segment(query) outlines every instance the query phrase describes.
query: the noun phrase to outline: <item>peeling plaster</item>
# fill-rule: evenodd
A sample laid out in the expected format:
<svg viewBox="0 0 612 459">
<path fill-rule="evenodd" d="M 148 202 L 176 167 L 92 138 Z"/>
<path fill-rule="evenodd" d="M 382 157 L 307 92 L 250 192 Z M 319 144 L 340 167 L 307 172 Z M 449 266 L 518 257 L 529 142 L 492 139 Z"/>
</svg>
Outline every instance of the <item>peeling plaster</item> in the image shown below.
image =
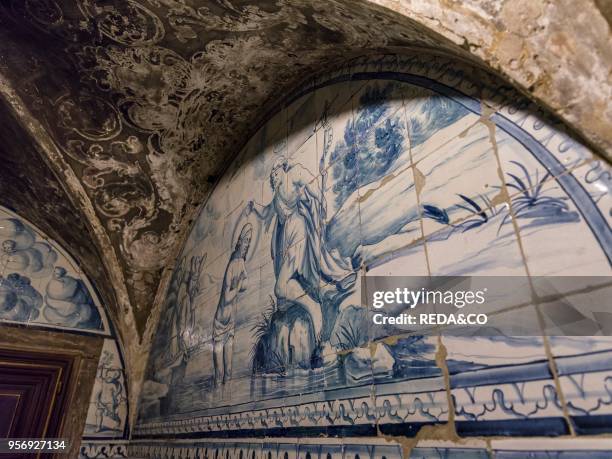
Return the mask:
<svg viewBox="0 0 612 459">
<path fill-rule="evenodd" d="M 337 67 L 359 55 L 380 52 L 403 53 L 433 51 L 496 70 L 528 96 L 557 114 L 609 158 L 612 154 L 612 84 L 612 39 L 602 2 L 558 0 L 365 0 L 257 2 L 250 6 L 214 1 L 149 0 L 105 2 L 102 8 L 97 0 L 35 2 L 14 0 L 0 6 L 0 69 L 3 93 L 38 146 L 40 155 L 60 180 L 62 189 L 84 216 L 106 274 L 97 277 L 105 294 L 125 343 L 134 401 L 144 369 L 145 359 L 175 260 L 199 205 L 208 197 L 214 183 L 243 143 L 289 91 L 319 71 Z M 418 168 L 414 167 L 418 198 L 421 185 Z M 55 233 L 71 229 L 56 228 Z"/>
</svg>

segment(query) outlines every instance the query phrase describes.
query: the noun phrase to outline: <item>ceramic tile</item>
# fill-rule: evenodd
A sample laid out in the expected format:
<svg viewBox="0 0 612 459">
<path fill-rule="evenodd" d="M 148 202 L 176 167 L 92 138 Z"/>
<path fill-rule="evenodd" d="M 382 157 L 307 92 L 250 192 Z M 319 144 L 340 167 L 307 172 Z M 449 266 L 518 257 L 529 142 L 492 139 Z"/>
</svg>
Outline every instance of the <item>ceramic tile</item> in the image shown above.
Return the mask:
<svg viewBox="0 0 612 459">
<path fill-rule="evenodd" d="M 92 392 L 84 430 L 84 435 L 88 437 L 123 437 L 127 419 L 128 407 L 127 391 L 124 370 L 115 340 L 105 339 L 97 369 L 96 378 Z"/>
<path fill-rule="evenodd" d="M 328 168 L 343 156 L 353 136 L 353 106 L 352 99 L 354 91 L 353 83 L 346 83 L 327 86 L 316 90 L 314 103 L 317 120 L 316 129 L 318 156 L 322 164 L 322 168 Z"/>
<path fill-rule="evenodd" d="M 400 248 L 393 248 L 393 250 L 383 255 L 378 255 L 375 251 L 363 249 L 363 258 L 366 262 L 367 270 L 367 276 L 408 276 L 412 277 L 425 276 L 429 275 L 428 265 L 423 242 L 416 241 L 407 246 L 403 246 L 403 240 L 396 245 Z M 372 262 L 368 263 L 369 259 Z"/>
<path fill-rule="evenodd" d="M 505 383 L 456 388 L 451 391 L 455 408 L 455 420 L 458 432 L 462 436 L 488 435 L 523 436 L 550 435 L 563 435 L 569 433 L 557 395 L 553 379 L 522 381 L 515 383 Z"/>
<path fill-rule="evenodd" d="M 262 304 L 261 299 L 263 294 L 261 290 L 262 289 L 261 276 L 262 267 L 250 267 L 247 262 L 245 278 L 243 281 L 243 292 L 239 293 L 237 301 L 235 305 L 235 319 L 236 329 L 246 328 L 251 329 L 257 324 Z"/>
<path fill-rule="evenodd" d="M 478 371 L 482 372 L 484 380 L 490 380 L 490 376 L 485 370 L 489 368 L 498 368 L 506 366 L 535 364 L 542 367 L 542 371 L 546 371 L 547 363 L 547 358 L 544 347 L 543 338 L 535 336 L 453 336 L 443 335 L 442 339 L 446 350 L 446 364 L 451 376 L 451 384 L 460 384 L 462 380 L 478 380 Z M 520 371 L 520 367 L 516 367 L 517 371 Z"/>
<path fill-rule="evenodd" d="M 317 112 L 318 107 L 315 92 L 310 92 L 291 103 L 287 110 L 288 128 L 288 154 L 291 158 L 300 150 L 304 143 L 314 137 L 315 133 L 319 126 L 321 114 Z"/>
<path fill-rule="evenodd" d="M 56 243 L 43 234 L 31 224 L 5 208 L 0 207 L 0 244 L 2 248 L 0 255 L 0 285 L 5 299 L 0 310 L 0 321 L 48 326 L 56 328 L 86 331 L 103 334 L 110 333 L 106 315 L 89 281 L 73 259 Z"/>
<path fill-rule="evenodd" d="M 81 444 L 79 450 L 79 459 L 92 459 L 101 456 L 105 456 L 112 459 L 117 459 L 129 457 L 128 454 L 128 442 L 124 440 L 97 440 L 84 439 Z"/>
<path fill-rule="evenodd" d="M 384 118 L 392 117 L 402 106 L 402 100 L 405 84 L 397 81 L 382 79 L 364 81 L 353 95 L 355 118 L 358 120 L 368 121 L 372 125 L 382 122 Z M 382 113 L 383 117 L 375 116 Z"/>
<path fill-rule="evenodd" d="M 557 178 L 568 174 L 568 169 L 556 160 L 547 149 L 539 149 L 536 155 L 521 143 L 522 137 L 514 132 L 514 136 L 498 128 L 496 130 L 497 148 L 503 174 L 508 193 L 514 200 L 516 196 L 524 195 L 533 198 L 537 198 L 542 185 L 553 181 Z M 548 170 L 544 164 L 555 164 L 555 168 Z"/>
<path fill-rule="evenodd" d="M 612 175 L 611 168 L 602 159 L 596 159 L 572 170 L 571 174 L 578 180 L 580 184 L 586 191 L 601 213 L 608 225 L 612 225 Z"/>
<path fill-rule="evenodd" d="M 442 336 L 447 353 L 446 362 L 450 375 L 451 392 L 454 402 L 458 432 L 464 436 L 503 434 L 509 435 L 564 434 L 567 430 L 562 414 L 561 406 L 550 369 L 542 338 L 537 336 Z M 537 322 L 533 309 L 530 319 L 523 309 L 515 312 L 515 319 Z"/>
<path fill-rule="evenodd" d="M 449 459 L 490 459 L 487 449 L 486 443 L 482 441 L 476 441 L 456 443 L 448 441 L 442 441 L 422 440 L 411 450 L 410 459 L 438 459 L 442 458 Z"/>
<path fill-rule="evenodd" d="M 549 182 L 543 186 L 540 198 L 540 204 L 530 205 L 516 199 L 512 200 L 512 210 L 519 232 L 529 271 L 532 276 L 599 276 L 612 274 L 609 261 L 602 249 L 601 243 L 593 233 L 574 203 L 559 186 L 556 182 Z"/>
<path fill-rule="evenodd" d="M 583 435 L 608 433 L 612 430 L 608 422 L 612 411 L 609 403 L 610 397 L 609 393 L 610 355 L 607 355 L 607 370 L 597 372 L 577 373 L 559 376 L 559 384 L 565 398 L 567 409 L 575 431 Z M 592 356 L 583 360 L 596 360 Z"/>
<path fill-rule="evenodd" d="M 312 135 L 292 151 L 289 151 L 288 159 L 290 164 L 295 165 L 299 165 L 303 168 L 302 173 L 304 175 L 303 179 L 305 183 L 309 183 L 318 175 L 320 171 L 319 154 L 317 142 L 318 140 L 317 135 Z"/>
<path fill-rule="evenodd" d="M 363 186 L 359 188 L 362 243 L 358 250 L 358 254 L 366 266 L 380 258 L 385 258 L 400 253 L 408 246 L 420 239 L 422 235 L 412 169 L 397 169 L 381 180 Z M 392 208 L 397 211 L 384 215 L 384 208 Z"/>
<path fill-rule="evenodd" d="M 298 450 L 298 459 L 319 459 L 321 452 L 321 444 L 300 443 Z"/>
<path fill-rule="evenodd" d="M 322 450 L 321 459 L 343 459 L 343 444 L 326 444 Z"/>
<path fill-rule="evenodd" d="M 605 343 L 605 338 L 612 333 L 612 324 L 609 319 L 609 305 L 612 292 L 612 288 L 609 283 L 607 285 L 593 286 L 589 289 L 584 289 L 581 293 L 571 294 L 563 293 L 556 299 L 540 302 L 539 307 L 543 317 L 546 334 L 552 336 L 590 336 L 597 340 L 596 335 L 601 336 L 601 340 Z M 562 283 L 558 282 L 555 287 Z M 580 282 L 583 278 L 578 278 Z"/>
<path fill-rule="evenodd" d="M 204 208 L 194 223 L 190 237 L 187 242 L 179 259 L 183 257 L 189 258 L 193 255 L 200 256 L 206 254 L 205 266 L 210 264 L 218 257 L 222 254 L 231 250 L 231 222 L 228 217 L 225 205 L 218 200 L 213 195 Z"/>
<path fill-rule="evenodd" d="M 609 403 L 609 375 L 612 368 L 612 336 L 553 336 L 549 338 L 551 350 L 555 358 L 560 387 L 567 405 L 567 409 L 572 421 L 574 430 L 580 434 L 594 434 L 610 432 L 608 420 L 610 414 Z"/>
<path fill-rule="evenodd" d="M 374 376 L 377 382 L 394 380 L 398 381 L 440 377 L 442 373 L 436 360 L 436 354 L 438 350 L 438 335 L 431 336 L 427 335 L 412 335 L 397 337 L 389 344 L 378 343 L 372 365 Z"/>
<path fill-rule="evenodd" d="M 478 116 L 466 110 L 463 106 L 446 100 L 428 91 L 420 89 L 413 97 L 405 97 L 404 102 L 405 117 L 410 137 L 413 163 L 418 166 L 419 162 L 433 154 L 439 157 L 446 158 L 455 153 L 454 149 L 463 144 L 463 137 L 480 124 Z M 430 104 L 432 109 L 440 111 L 444 114 L 440 119 L 428 119 L 426 114 L 430 109 Z"/>
<path fill-rule="evenodd" d="M 454 232 L 464 233 L 484 225 L 488 226 L 498 224 L 504 203 L 499 201 L 499 188 L 501 184 L 498 174 L 498 162 L 489 138 L 488 128 L 483 123 L 478 123 L 456 138 L 451 140 L 441 149 L 419 161 L 416 166 L 423 177 L 423 184 L 420 190 L 420 199 L 423 215 L 424 230 L 427 235 L 442 229 Z"/>
<path fill-rule="evenodd" d="M 323 226 L 317 229 L 317 233 L 323 236 L 331 250 L 337 251 L 339 258 L 350 259 L 349 263 L 355 267 L 359 265 L 358 249 L 362 244 L 362 239 L 361 198 L 360 191 L 355 188 L 348 197 L 340 199 L 336 191 L 346 185 L 337 177 L 327 175 L 323 177 L 319 176 L 315 181 L 323 185 L 323 193 L 326 204 L 326 218 Z M 352 189 L 352 185 L 347 185 L 348 189 Z"/>
<path fill-rule="evenodd" d="M 562 128 L 520 101 L 513 91 L 480 73 L 470 71 L 444 58 L 382 56 L 352 60 L 346 67 L 308 82 L 255 134 L 222 177 L 197 221 L 178 262 L 179 272 L 191 273 L 191 257 L 207 256 L 190 300 L 184 280 L 175 275 L 154 343 L 145 391 L 153 399 L 139 417 L 136 431 L 151 435 L 214 435 L 271 434 L 256 450 L 261 458 L 343 459 L 400 457 L 396 444 L 373 441 L 374 434 L 414 436 L 425 425 L 447 423 L 451 417 L 438 340 L 444 344 L 457 432 L 462 436 L 563 436 L 573 431 L 579 435 L 606 432 L 609 416 L 607 378 L 612 340 L 548 336 L 552 357 L 546 354 L 532 288 L 540 297 L 540 309 L 548 334 L 568 334 L 568 320 L 606 328 L 604 304 L 608 295 L 580 297 L 584 289 L 602 286 L 601 280 L 570 281 L 569 275 L 608 275 L 610 253 L 607 166 L 592 160 L 592 153 L 566 135 Z M 362 296 L 362 273 L 372 276 L 483 276 L 470 281 L 471 290 L 495 285 L 486 306 L 490 321 L 486 329 L 443 330 L 443 337 L 404 327 L 376 327 Z M 213 390 L 213 322 L 228 265 L 244 256 L 245 292 L 233 306 L 232 379 Z M 483 444 L 418 443 L 414 457 L 488 457 Z M 246 459 L 243 439 L 217 440 L 218 459 Z M 474 98 L 480 91 L 502 114 L 489 116 L 496 129 L 479 117 L 484 105 Z M 252 236 L 246 255 L 233 255 L 242 231 Z M 576 296 L 556 303 L 549 294 L 561 291 Z M 543 283 L 542 276 L 565 275 L 564 281 Z M 501 445 L 494 454 L 514 454 L 512 445 Z M 559 376 L 558 389 L 551 372 L 553 362 Z M 270 178 L 273 171 L 279 179 L 273 189 Z M 504 181 L 509 196 L 499 193 Z M 516 219 L 509 218 L 510 203 Z"/>
<path fill-rule="evenodd" d="M 448 421 L 448 401 L 446 392 L 444 388 L 442 378 L 431 378 L 411 382 L 409 386 L 399 390 L 396 384 L 392 389 L 389 384 L 385 385 L 377 384 L 376 389 L 376 406 L 378 430 L 384 434 L 391 435 L 401 433 L 412 438 L 424 425 L 444 423 Z M 393 390 L 395 394 L 387 394 Z"/>
<path fill-rule="evenodd" d="M 326 434 L 333 438 L 344 439 L 351 430 L 351 426 L 358 426 L 359 430 L 374 433 L 376 422 L 376 418 L 374 406 L 374 395 L 372 394 L 370 386 L 360 386 L 358 396 L 347 398 L 347 391 L 344 389 L 330 391 L 328 399 L 321 407 L 322 414 L 321 423 L 326 425 Z"/>
<path fill-rule="evenodd" d="M 357 156 L 357 151 L 349 151 L 352 147 L 351 139 L 355 137 L 355 130 L 352 112 L 345 112 L 342 117 L 332 119 L 323 123 L 321 127 L 316 133 L 316 142 L 318 163 L 316 170 L 319 175 L 325 170 L 328 177 L 342 182 L 347 187 L 353 183 L 353 187 L 343 189 L 343 193 L 337 193 L 343 201 L 352 193 L 357 186 L 358 177 L 357 173 L 359 162 Z M 342 189 L 338 187 L 338 192 Z"/>
<path fill-rule="evenodd" d="M 550 152 L 563 167 L 569 170 L 590 160 L 594 156 L 587 148 L 574 139 L 558 121 L 553 121 L 532 103 L 524 100 L 509 99 L 504 102 L 498 111 L 499 115 L 511 121 L 513 126 L 517 127 L 526 134 L 528 139 L 533 139 Z"/>
<path fill-rule="evenodd" d="M 372 459 L 402 459 L 402 450 L 399 444 L 393 444 L 389 442 L 385 442 L 385 444 L 378 444 L 374 445 L 374 450 L 372 455 Z"/>
<path fill-rule="evenodd" d="M 427 235 L 427 246 L 431 275 L 508 276 L 526 276 L 526 271 L 518 242 L 512 225 L 506 225 L 500 228 L 494 221 L 463 233 L 443 230 Z"/>
<path fill-rule="evenodd" d="M 527 457 L 537 459 L 555 459 L 572 458 L 581 459 L 592 458 L 603 459 L 609 456 L 612 452 L 612 442 L 608 439 L 603 438 L 595 439 L 558 439 L 538 438 L 536 439 L 504 439 L 492 440 L 491 445 L 494 452 L 495 459 L 517 459 Z"/>
</svg>

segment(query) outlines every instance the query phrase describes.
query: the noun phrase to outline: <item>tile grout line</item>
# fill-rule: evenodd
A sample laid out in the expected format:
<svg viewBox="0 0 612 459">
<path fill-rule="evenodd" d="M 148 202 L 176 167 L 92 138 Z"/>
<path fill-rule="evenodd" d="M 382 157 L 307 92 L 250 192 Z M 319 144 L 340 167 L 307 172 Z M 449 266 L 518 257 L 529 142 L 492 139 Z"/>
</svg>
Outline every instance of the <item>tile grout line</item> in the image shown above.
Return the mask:
<svg viewBox="0 0 612 459">
<path fill-rule="evenodd" d="M 448 416 L 446 435 L 455 440 L 459 438 L 456 428 L 455 421 L 455 406 L 452 394 L 450 380 L 450 374 L 446 360 L 448 354 L 439 329 L 436 331 L 437 343 L 437 348 L 435 358 L 436 364 L 441 370 L 444 382 Z M 432 274 L 427 244 L 427 239 L 425 236 L 424 225 L 420 201 L 420 194 L 425 181 L 425 177 L 414 163 L 412 152 L 411 133 L 408 121 L 404 97 L 402 100 L 402 104 L 405 129 L 408 139 L 408 145 L 410 161 L 413 172 L 413 180 L 415 188 L 415 194 L 420 226 L 428 277 L 431 278 Z"/>
<path fill-rule="evenodd" d="M 534 302 L 535 309 L 537 314 L 545 352 L 547 357 L 549 368 L 552 374 L 557 394 L 560 400 L 563 417 L 569 430 L 571 437 L 576 435 L 572 424 L 564 395 L 562 391 L 554 358 L 550 346 L 548 337 L 544 332 L 544 321 L 538 303 L 538 298 L 531 277 L 524 248 L 520 234 L 520 229 L 515 216 L 512 205 L 503 176 L 503 171 L 495 134 L 496 130 L 496 125 L 490 120 L 490 116 L 494 114 L 495 110 L 482 103 L 481 105 L 482 109 L 481 122 L 488 127 L 490 140 L 498 165 L 498 171 L 502 184 L 502 192 L 508 206 L 508 210 L 514 230 L 522 259 Z"/>
</svg>

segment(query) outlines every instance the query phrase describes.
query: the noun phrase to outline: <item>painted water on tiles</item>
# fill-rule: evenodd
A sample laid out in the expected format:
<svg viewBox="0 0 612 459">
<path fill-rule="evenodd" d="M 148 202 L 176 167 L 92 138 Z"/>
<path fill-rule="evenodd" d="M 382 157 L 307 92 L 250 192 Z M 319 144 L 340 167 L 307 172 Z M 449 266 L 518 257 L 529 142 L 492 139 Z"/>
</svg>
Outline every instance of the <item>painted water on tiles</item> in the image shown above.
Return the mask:
<svg viewBox="0 0 612 459">
<path fill-rule="evenodd" d="M 105 315 L 91 286 L 74 261 L 57 244 L 45 237 L 30 224 L 7 209 L 0 206 L 0 321 L 23 323 L 60 328 L 103 332 L 108 331 Z"/>
<path fill-rule="evenodd" d="M 196 221 L 173 275 L 151 355 L 139 413 L 139 433 L 282 429 L 378 428 L 390 433 L 449 420 L 448 392 L 454 403 L 455 421 L 461 434 L 566 434 L 568 427 L 542 338 L 419 336 L 402 330 L 373 327 L 361 297 L 361 275 L 481 275 L 516 276 L 611 275 L 612 244 L 610 234 L 610 168 L 523 101 L 506 97 L 495 112 L 471 93 L 464 93 L 461 78 L 415 78 L 428 67 L 407 62 L 403 71 L 353 74 L 296 95 L 253 136 L 215 188 Z M 601 337 L 592 351 L 573 339 L 556 338 L 554 357 L 567 372 L 567 387 L 588 373 L 593 380 L 583 391 L 571 421 L 589 431 L 601 429 L 612 405 L 603 377 L 610 368 L 612 341 Z M 445 387 L 441 364 L 450 370 L 450 387 Z M 536 316 L 534 307 L 528 305 L 516 314 Z M 585 321 L 598 322 L 590 310 L 582 310 Z M 438 354 L 443 344 L 448 352 L 442 364 Z"/>
</svg>

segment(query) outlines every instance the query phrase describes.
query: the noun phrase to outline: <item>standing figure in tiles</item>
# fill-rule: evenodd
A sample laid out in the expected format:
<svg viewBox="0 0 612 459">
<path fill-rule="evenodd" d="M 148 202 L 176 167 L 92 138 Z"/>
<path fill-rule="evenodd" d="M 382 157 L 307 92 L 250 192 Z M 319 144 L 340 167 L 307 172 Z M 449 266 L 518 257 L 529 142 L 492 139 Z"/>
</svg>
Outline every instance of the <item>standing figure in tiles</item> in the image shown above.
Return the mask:
<svg viewBox="0 0 612 459">
<path fill-rule="evenodd" d="M 120 432 L 122 423 L 122 418 L 119 410 L 121 405 L 127 400 L 123 384 L 122 369 L 113 365 L 112 356 L 108 351 L 104 351 L 104 355 L 101 360 L 98 370 L 97 376 L 100 382 L 100 388 L 95 396 L 96 412 L 96 423 L 97 433 L 108 430 Z"/>
<path fill-rule="evenodd" d="M 234 249 L 231 255 L 225 271 L 222 286 L 213 324 L 213 349 L 214 385 L 218 386 L 227 383 L 231 377 L 231 365 L 234 337 L 235 311 L 241 293 L 246 291 L 248 279 L 245 262 L 251 242 L 253 230 L 252 225 L 247 223 L 242 228 Z"/>
<path fill-rule="evenodd" d="M 270 175 L 270 185 L 274 194 L 271 202 L 263 206 L 250 201 L 247 208 L 248 213 L 252 212 L 260 219 L 264 221 L 267 229 L 275 217 L 275 223 L 271 245 L 272 257 L 276 281 L 274 293 L 276 297 L 278 310 L 284 311 L 296 306 L 300 307 L 309 315 L 315 342 L 320 346 L 322 341 L 323 319 L 322 303 L 353 287 L 356 276 L 349 259 L 343 259 L 335 252 L 329 251 L 322 237 L 327 208 L 321 184 L 311 172 L 300 164 L 289 164 L 285 158 L 281 158 L 274 163 Z M 321 172 L 323 180 L 325 173 L 324 168 Z"/>
</svg>

